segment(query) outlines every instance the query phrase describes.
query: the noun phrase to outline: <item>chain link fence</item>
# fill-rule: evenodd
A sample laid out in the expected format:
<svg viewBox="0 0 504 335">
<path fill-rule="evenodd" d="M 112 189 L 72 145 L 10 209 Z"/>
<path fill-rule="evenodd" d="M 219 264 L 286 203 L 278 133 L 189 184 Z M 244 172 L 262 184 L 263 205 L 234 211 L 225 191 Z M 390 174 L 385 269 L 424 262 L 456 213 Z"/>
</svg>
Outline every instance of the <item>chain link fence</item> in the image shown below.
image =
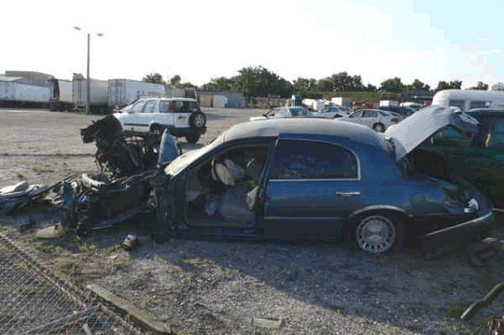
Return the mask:
<svg viewBox="0 0 504 335">
<path fill-rule="evenodd" d="M 0 232 L 0 334 L 81 334 L 85 335 L 94 334 L 143 334 L 132 323 L 128 322 L 96 297 L 57 277 L 52 271 L 40 264 L 28 253 L 26 248 L 8 238 Z"/>
</svg>

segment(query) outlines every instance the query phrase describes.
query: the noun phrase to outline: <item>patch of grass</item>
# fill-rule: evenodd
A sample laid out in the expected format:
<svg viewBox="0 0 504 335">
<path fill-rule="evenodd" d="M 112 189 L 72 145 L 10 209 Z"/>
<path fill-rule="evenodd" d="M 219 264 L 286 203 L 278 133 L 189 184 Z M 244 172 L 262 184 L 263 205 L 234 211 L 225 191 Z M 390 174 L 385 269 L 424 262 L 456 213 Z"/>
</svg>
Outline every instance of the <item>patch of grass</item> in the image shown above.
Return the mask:
<svg viewBox="0 0 504 335">
<path fill-rule="evenodd" d="M 55 170 L 47 166 L 42 167 L 36 166 L 35 165 L 32 169 L 34 172 L 39 173 L 55 172 Z"/>
<path fill-rule="evenodd" d="M 47 260 L 48 266 L 71 282 L 78 283 L 82 281 L 104 277 L 129 264 L 131 260 L 129 252 L 123 250 L 119 243 L 113 245 L 108 247 L 101 247 L 94 243 L 89 243 L 84 239 L 69 234 L 56 240 L 40 240 L 35 237 L 32 237 L 26 241 L 32 245 L 35 249 L 42 253 L 41 257 Z"/>
<path fill-rule="evenodd" d="M 384 330 L 383 334 L 386 335 L 399 335 L 401 333 L 399 329 L 390 327 L 388 327 Z"/>
<path fill-rule="evenodd" d="M 465 309 L 464 308 L 461 304 L 457 304 L 452 306 L 451 306 L 444 309 L 445 314 L 453 318 L 460 318 Z"/>
<path fill-rule="evenodd" d="M 450 285 L 446 285 L 442 287 L 441 292 L 447 294 L 453 291 L 453 287 L 450 286 Z"/>
</svg>

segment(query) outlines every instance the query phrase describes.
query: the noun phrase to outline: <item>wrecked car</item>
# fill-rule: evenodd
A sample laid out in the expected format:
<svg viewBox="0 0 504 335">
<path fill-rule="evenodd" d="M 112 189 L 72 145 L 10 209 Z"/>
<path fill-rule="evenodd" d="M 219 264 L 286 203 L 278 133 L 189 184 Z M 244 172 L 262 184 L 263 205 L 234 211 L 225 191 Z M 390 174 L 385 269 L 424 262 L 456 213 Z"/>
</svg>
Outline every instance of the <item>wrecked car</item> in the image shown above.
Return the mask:
<svg viewBox="0 0 504 335">
<path fill-rule="evenodd" d="M 383 134 L 361 125 L 324 119 L 278 119 L 241 123 L 230 128 L 208 145 L 180 156 L 158 173 L 154 181 L 156 208 L 156 220 L 153 224 L 153 239 L 162 240 L 171 235 L 207 236 L 294 240 L 354 240 L 362 251 L 373 253 L 384 253 L 412 239 L 436 239 L 454 235 L 474 237 L 488 235 L 493 217 L 490 202 L 475 188 L 464 182 L 455 183 L 437 179 L 414 170 L 411 153 L 422 142 L 440 128 L 449 124 L 470 132 L 477 131 L 477 121 L 453 109 L 442 107 L 426 108 L 419 113 L 415 125 L 410 122 L 397 124 Z"/>
<path fill-rule="evenodd" d="M 149 199 L 152 189 L 151 177 L 155 175 L 156 169 L 170 163 L 179 153 L 176 139 L 165 130 L 161 138 L 156 136 L 137 139 L 125 136 L 120 123 L 112 114 L 95 122 L 90 126 L 81 130 L 81 136 L 84 143 L 96 142 L 97 150 L 95 156 L 99 171 L 95 174 L 84 173 L 73 180 L 67 180 L 63 182 L 57 195 L 52 201 L 54 205 L 66 211 L 66 216 L 64 222 L 66 229 L 74 231 L 80 234 L 84 234 L 92 230 L 108 228 L 137 214 L 152 210 L 149 206 Z"/>
<path fill-rule="evenodd" d="M 449 175 L 458 176 L 463 178 L 475 186 L 489 198 L 497 208 L 504 209 L 504 201 L 503 192 L 504 188 L 502 167 L 504 163 L 504 109 L 488 108 L 470 110 L 465 113 L 480 121 L 477 134 L 465 134 L 461 133 L 451 126 L 444 127 L 429 139 L 420 149 L 432 155 L 438 153 L 445 167 L 445 173 Z"/>
</svg>

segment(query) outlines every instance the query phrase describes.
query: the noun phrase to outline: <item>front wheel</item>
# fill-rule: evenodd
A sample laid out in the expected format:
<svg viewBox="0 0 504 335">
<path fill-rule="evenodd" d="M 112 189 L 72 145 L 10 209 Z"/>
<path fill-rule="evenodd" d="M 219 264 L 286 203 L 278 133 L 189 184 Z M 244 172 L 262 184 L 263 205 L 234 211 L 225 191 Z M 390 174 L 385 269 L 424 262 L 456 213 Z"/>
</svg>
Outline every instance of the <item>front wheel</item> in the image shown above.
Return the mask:
<svg viewBox="0 0 504 335">
<path fill-rule="evenodd" d="M 384 253 L 391 250 L 393 246 L 402 244 L 402 230 L 399 223 L 394 219 L 391 216 L 379 214 L 370 214 L 360 219 L 355 230 L 355 237 L 359 248 L 366 252 L 376 254 Z"/>
<path fill-rule="evenodd" d="M 189 134 L 191 135 L 186 135 L 185 137 L 188 143 L 194 144 L 197 143 L 201 135 L 199 134 Z"/>
</svg>

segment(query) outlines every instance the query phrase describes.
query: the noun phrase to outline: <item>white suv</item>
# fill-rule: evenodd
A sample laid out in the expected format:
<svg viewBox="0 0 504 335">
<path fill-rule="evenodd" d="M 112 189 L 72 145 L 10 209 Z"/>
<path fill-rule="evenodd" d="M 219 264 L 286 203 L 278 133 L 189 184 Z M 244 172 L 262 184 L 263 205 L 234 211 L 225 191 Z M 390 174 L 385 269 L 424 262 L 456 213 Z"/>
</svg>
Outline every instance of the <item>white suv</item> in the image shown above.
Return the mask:
<svg viewBox="0 0 504 335">
<path fill-rule="evenodd" d="M 121 122 L 124 131 L 133 133 L 142 134 L 149 133 L 159 135 L 167 128 L 173 136 L 180 137 L 185 137 L 189 143 L 195 143 L 199 140 L 200 136 L 206 132 L 206 116 L 200 110 L 197 100 L 188 98 L 149 98 L 145 99 L 141 99 L 126 107 L 113 115 Z"/>
</svg>

